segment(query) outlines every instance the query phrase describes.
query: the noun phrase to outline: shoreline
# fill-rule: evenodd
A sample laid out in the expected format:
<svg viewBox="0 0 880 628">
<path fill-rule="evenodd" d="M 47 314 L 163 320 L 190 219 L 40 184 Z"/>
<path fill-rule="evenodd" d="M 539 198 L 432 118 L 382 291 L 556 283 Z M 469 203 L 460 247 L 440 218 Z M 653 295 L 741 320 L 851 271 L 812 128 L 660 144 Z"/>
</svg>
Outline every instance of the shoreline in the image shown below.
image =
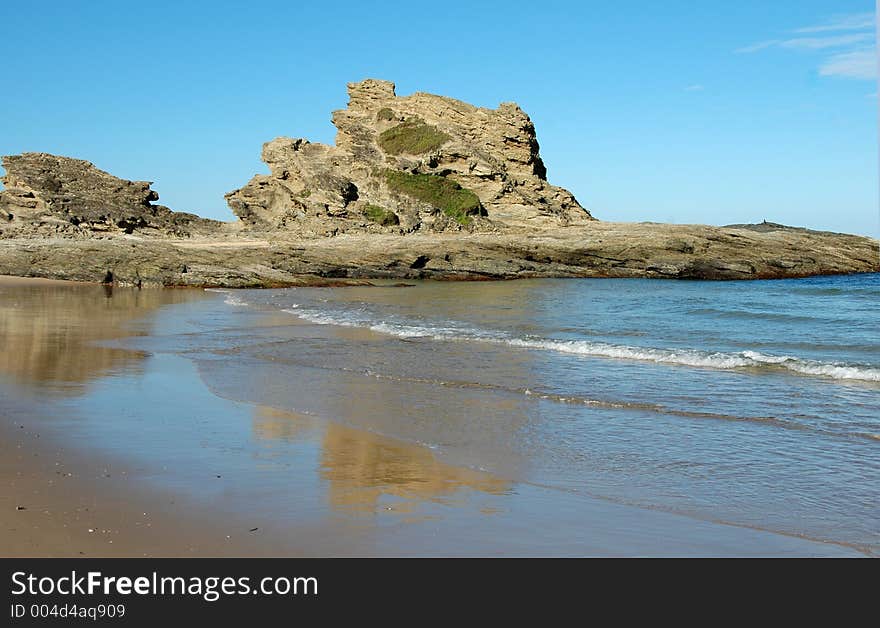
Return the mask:
<svg viewBox="0 0 880 628">
<path fill-rule="evenodd" d="M 441 283 L 470 283 L 520 281 L 551 279 L 649 279 L 653 281 L 708 281 L 730 283 L 744 282 L 793 280 L 823 277 L 867 275 L 880 273 L 879 269 L 875 270 L 819 273 L 773 277 L 751 278 L 704 279 L 692 278 L 682 279 L 658 276 L 650 277 L 599 275 L 534 276 L 512 277 L 477 276 L 473 275 L 405 278 L 379 276 L 354 279 L 331 279 L 307 274 L 297 275 L 289 281 L 230 285 L 219 283 L 166 283 L 144 282 L 140 284 L 132 284 L 128 282 L 110 283 L 80 279 L 60 279 L 53 277 L 22 276 L 9 274 L 0 274 L 0 286 L 14 286 L 82 285 L 101 286 L 107 289 L 119 288 L 128 289 L 216 291 L 236 290 L 300 288 L 391 287 L 404 288 L 414 286 L 407 281 L 431 281 Z"/>
<path fill-rule="evenodd" d="M 26 276 L 4 275 L 0 274 L 0 287 L 52 286 L 53 285 L 61 286 L 68 285 L 95 285 L 97 282 L 89 282 L 77 280 L 47 278 Z"/>
</svg>

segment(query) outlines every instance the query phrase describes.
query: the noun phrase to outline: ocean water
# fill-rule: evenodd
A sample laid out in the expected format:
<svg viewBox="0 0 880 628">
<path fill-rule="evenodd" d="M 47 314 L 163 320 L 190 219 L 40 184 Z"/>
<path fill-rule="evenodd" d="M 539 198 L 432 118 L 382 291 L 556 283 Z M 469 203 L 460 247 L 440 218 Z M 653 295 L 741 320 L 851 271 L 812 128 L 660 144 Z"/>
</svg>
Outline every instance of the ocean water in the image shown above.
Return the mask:
<svg viewBox="0 0 880 628">
<path fill-rule="evenodd" d="M 880 548 L 880 274 L 776 281 L 730 282 L 687 282 L 601 279 L 458 283 L 415 282 L 408 286 L 216 291 L 214 314 L 200 318 L 197 332 L 166 335 L 166 349 L 195 360 L 204 381 L 220 396 L 318 417 L 422 447 L 444 463 L 575 499 L 579 495 L 702 520 L 847 546 L 875 556 Z M 400 481 L 391 471 L 386 481 Z"/>
</svg>

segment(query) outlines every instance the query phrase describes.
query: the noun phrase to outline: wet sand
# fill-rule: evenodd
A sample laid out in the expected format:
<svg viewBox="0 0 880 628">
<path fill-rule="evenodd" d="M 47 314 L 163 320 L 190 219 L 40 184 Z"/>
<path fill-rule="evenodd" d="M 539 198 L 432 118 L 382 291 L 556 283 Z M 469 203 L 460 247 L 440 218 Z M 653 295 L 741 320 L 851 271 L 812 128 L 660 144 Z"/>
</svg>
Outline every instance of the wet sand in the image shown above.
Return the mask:
<svg viewBox="0 0 880 628">
<path fill-rule="evenodd" d="M 13 557 L 269 556 L 276 555 L 264 536 L 257 538 L 245 528 L 246 522 L 218 521 L 194 511 L 174 494 L 144 488 L 140 477 L 104 460 L 95 459 L 46 441 L 37 430 L 5 424 L 0 430 L 0 556 Z M 297 555 L 290 549 L 277 546 L 283 555 Z"/>
<path fill-rule="evenodd" d="M 199 556 L 272 555 L 265 538 L 255 538 L 244 521 L 216 520 L 194 511 L 174 493 L 146 487 L 136 470 L 109 455 L 98 457 L 66 445 L 63 437 L 54 439 L 19 400 L 0 397 L 0 531 L 0 557 L 52 557 Z M 119 367 L 118 350 L 89 346 L 91 341 L 125 334 L 104 320 L 93 311 L 34 311 L 28 307 L 17 320 L 7 307 L 3 309 L 0 343 L 4 358 L 0 360 L 0 370 L 17 381 L 69 382 Z M 13 299 L 10 289 L 36 291 L 36 295 L 72 295 L 76 303 L 100 304 L 106 292 L 96 284 L 45 279 L 0 276 L 0 298 Z M 49 347 L 42 330 L 52 326 L 64 338 L 63 349 Z M 171 291 L 144 292 L 148 301 L 161 303 L 175 300 Z M 123 306 L 122 319 L 130 313 L 133 300 Z M 14 335 L 27 342 L 27 349 L 14 341 Z M 34 299 L 30 305 L 45 303 L 45 299 Z M 285 548 L 286 555 L 297 555 L 291 548 Z"/>
<path fill-rule="evenodd" d="M 4 278 L 0 290 L 0 556 L 275 556 L 782 555 L 860 555 L 847 547 L 710 522 L 552 490 L 444 462 L 430 448 L 342 425 L 327 417 L 302 415 L 259 404 L 223 399 L 206 386 L 195 362 L 177 353 L 188 335 L 204 333 L 200 321 L 223 316 L 225 305 L 219 295 L 177 290 L 105 290 L 100 286 Z M 291 319 L 255 315 L 247 333 L 259 333 L 260 326 L 287 326 Z M 175 351 L 146 350 L 125 344 L 134 338 L 159 347 L 164 339 Z"/>
</svg>

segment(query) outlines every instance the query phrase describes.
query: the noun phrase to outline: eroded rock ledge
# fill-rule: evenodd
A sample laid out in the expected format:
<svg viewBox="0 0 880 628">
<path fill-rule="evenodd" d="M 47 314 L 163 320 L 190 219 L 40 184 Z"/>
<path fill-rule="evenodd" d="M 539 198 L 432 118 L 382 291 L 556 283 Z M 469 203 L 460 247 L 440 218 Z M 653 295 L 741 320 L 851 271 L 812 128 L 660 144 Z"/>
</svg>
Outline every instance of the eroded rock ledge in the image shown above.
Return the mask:
<svg viewBox="0 0 880 628">
<path fill-rule="evenodd" d="M 264 145 L 262 157 L 271 170 L 225 196 L 239 220 L 227 224 L 157 206 L 158 195 L 148 182 L 120 180 L 85 161 L 42 153 L 3 157 L 5 190 L 0 191 L 0 273 L 138 285 L 269 286 L 361 282 L 374 278 L 460 279 L 575 276 L 734 279 L 772 278 L 859 272 L 880 272 L 877 240 L 859 236 L 812 231 L 769 223 L 726 226 L 604 223 L 594 219 L 568 191 L 549 184 L 532 122 L 518 106 L 509 102 L 494 109 L 478 108 L 450 98 L 420 93 L 398 98 L 392 83 L 372 79 L 348 85 L 349 107 L 332 115 L 338 131 L 335 147 L 302 139 L 278 138 Z"/>
</svg>

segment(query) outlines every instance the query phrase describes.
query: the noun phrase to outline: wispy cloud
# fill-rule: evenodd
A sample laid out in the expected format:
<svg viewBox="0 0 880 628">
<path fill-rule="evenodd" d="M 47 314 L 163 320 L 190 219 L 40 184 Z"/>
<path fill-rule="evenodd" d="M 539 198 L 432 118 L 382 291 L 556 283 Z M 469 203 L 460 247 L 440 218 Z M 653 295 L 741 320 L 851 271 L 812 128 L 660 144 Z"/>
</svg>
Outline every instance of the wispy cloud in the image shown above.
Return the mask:
<svg viewBox="0 0 880 628">
<path fill-rule="evenodd" d="M 778 45 L 785 48 L 812 50 L 847 46 L 873 39 L 873 34 L 868 32 L 845 35 L 821 37 L 814 37 L 796 38 L 783 41 Z"/>
<path fill-rule="evenodd" d="M 775 47 L 792 49 L 815 50 L 848 46 L 873 39 L 873 34 L 865 32 L 842 35 L 815 37 L 798 37 L 786 39 L 775 39 L 758 42 L 738 49 L 734 52 L 741 53 L 752 53 L 769 48 Z"/>
<path fill-rule="evenodd" d="M 800 36 L 765 40 L 737 49 L 737 53 L 753 53 L 772 48 L 802 51 L 833 51 L 832 55 L 826 58 L 819 64 L 818 73 L 823 76 L 868 80 L 877 78 L 877 68 L 875 47 L 874 18 L 873 13 L 858 13 L 860 14 L 838 15 L 822 24 L 794 29 L 790 32 L 802 35 L 809 34 L 813 36 Z"/>
<path fill-rule="evenodd" d="M 704 86 L 700 84 L 694 84 L 688 86 L 684 88 L 684 91 L 693 92 L 699 91 L 703 91 L 704 90 Z"/>
<path fill-rule="evenodd" d="M 772 47 L 777 46 L 783 42 L 783 40 L 776 39 L 772 40 L 768 40 L 749 45 L 735 50 L 738 53 L 751 53 Z"/>
<path fill-rule="evenodd" d="M 801 33 L 810 33 L 868 29 L 874 27 L 874 14 L 870 12 L 845 15 L 839 15 L 834 17 L 824 24 L 796 29 L 794 32 Z"/>
<path fill-rule="evenodd" d="M 836 54 L 825 61 L 819 68 L 819 74 L 823 76 L 834 76 L 867 80 L 871 80 L 877 78 L 877 63 L 876 52 L 872 49 Z"/>
</svg>

